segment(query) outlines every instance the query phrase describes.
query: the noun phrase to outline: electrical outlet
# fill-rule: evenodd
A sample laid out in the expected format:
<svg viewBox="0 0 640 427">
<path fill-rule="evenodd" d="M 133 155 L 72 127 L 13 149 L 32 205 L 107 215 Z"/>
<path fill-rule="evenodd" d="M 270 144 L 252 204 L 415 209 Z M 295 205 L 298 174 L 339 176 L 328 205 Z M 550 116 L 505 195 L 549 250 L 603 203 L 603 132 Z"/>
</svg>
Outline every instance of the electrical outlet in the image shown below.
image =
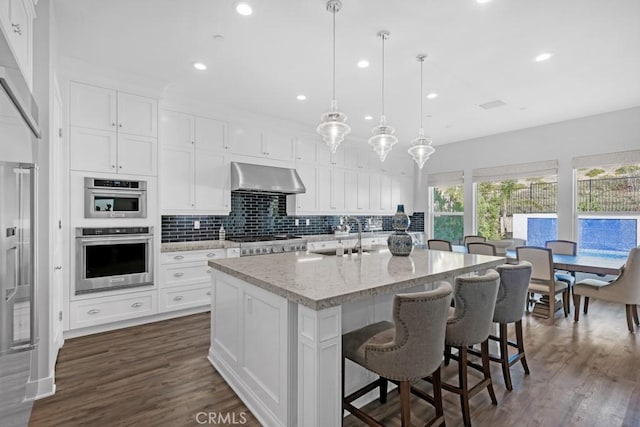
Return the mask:
<svg viewBox="0 0 640 427">
<path fill-rule="evenodd" d="M 307 218 L 305 221 L 305 225 L 308 226 L 310 225 L 310 219 Z"/>
<path fill-rule="evenodd" d="M 200 228 L 200 222 L 199 220 L 195 220 L 194 222 L 194 226 L 193 226 L 195 230 L 199 230 Z"/>
<path fill-rule="evenodd" d="M 299 219 L 296 218 L 294 221 L 294 225 L 297 226 L 299 226 Z"/>
</svg>

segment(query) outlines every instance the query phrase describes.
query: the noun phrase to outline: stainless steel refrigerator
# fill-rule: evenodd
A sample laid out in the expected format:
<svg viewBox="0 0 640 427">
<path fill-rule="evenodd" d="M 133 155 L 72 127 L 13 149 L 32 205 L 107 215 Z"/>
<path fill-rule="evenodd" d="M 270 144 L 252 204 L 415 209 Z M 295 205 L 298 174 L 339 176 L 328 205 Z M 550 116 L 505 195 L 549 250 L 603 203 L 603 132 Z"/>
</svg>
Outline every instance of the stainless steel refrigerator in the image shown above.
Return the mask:
<svg viewBox="0 0 640 427">
<path fill-rule="evenodd" d="M 27 395 L 27 387 L 37 348 L 36 290 L 34 262 L 36 237 L 35 233 L 37 168 L 33 163 L 33 148 L 35 139 L 39 136 L 37 124 L 37 110 L 28 86 L 18 69 L 15 59 L 1 30 L 0 33 L 0 422 L 1 426 L 22 427 L 28 424 L 32 402 Z"/>
</svg>

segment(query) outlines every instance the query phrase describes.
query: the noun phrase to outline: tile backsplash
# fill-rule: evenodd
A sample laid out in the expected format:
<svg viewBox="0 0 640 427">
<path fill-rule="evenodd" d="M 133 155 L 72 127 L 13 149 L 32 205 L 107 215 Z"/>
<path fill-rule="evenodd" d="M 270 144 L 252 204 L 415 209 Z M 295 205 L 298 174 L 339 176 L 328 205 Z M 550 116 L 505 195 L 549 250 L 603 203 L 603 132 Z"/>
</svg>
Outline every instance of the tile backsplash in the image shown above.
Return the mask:
<svg viewBox="0 0 640 427">
<path fill-rule="evenodd" d="M 277 234 L 294 234 L 299 235 L 328 234 L 333 233 L 335 226 L 339 224 L 340 216 L 324 215 L 296 216 L 288 216 L 286 212 L 286 196 L 282 195 L 251 193 L 232 192 L 231 199 L 232 210 L 228 216 L 193 215 L 174 215 L 162 216 L 162 243 L 218 239 L 219 226 L 224 225 L 227 238 L 235 236 L 251 236 Z M 371 231 L 391 231 L 392 215 L 387 216 L 357 216 L 363 225 L 364 230 Z M 409 231 L 424 231 L 424 213 L 417 212 L 410 216 L 411 224 Z M 200 228 L 196 230 L 193 225 L 195 221 L 200 221 Z M 297 218 L 300 225 L 294 225 Z M 305 225 L 308 219 L 309 225 Z"/>
</svg>

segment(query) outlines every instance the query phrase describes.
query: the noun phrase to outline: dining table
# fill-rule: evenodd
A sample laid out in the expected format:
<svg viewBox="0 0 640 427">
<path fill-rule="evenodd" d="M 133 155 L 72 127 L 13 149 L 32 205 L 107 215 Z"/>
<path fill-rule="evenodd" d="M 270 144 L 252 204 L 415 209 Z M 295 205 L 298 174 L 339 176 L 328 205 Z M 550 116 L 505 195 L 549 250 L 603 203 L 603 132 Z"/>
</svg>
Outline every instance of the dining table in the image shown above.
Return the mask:
<svg viewBox="0 0 640 427">
<path fill-rule="evenodd" d="M 579 254 L 574 256 L 570 255 L 553 254 L 553 264 L 555 269 L 559 270 L 563 270 L 575 273 L 588 273 L 602 276 L 607 275 L 619 275 L 623 266 L 626 261 L 626 257 L 585 255 Z M 512 250 L 507 250 L 506 253 L 507 258 L 513 260 L 517 259 L 516 252 Z"/>
</svg>

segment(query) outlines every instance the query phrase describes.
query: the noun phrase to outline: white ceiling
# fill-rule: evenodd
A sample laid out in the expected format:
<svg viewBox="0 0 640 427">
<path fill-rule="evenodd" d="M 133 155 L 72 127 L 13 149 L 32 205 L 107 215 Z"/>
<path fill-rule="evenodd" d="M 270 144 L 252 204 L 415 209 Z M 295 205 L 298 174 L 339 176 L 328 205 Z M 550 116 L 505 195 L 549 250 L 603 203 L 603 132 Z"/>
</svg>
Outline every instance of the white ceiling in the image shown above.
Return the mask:
<svg viewBox="0 0 640 427">
<path fill-rule="evenodd" d="M 403 146 L 408 146 L 419 128 L 419 64 L 415 58 L 418 53 L 428 53 L 429 59 L 425 64 L 425 93 L 438 92 L 438 99 L 424 101 L 426 131 L 436 145 L 636 106 L 640 105 L 640 0 L 496 0 L 482 5 L 473 0 L 343 0 L 343 8 L 337 15 L 337 97 L 340 109 L 348 115 L 353 135 L 367 139 L 381 112 L 381 41 L 375 34 L 384 28 L 392 33 L 385 45 L 386 116 Z M 331 97 L 331 14 L 325 10 L 325 0 L 252 0 L 255 12 L 250 18 L 236 14 L 233 0 L 55 0 L 60 54 L 163 81 L 167 92 L 183 93 L 196 99 L 212 101 L 232 108 L 293 121 L 314 131 L 322 112 L 328 109 Z M 487 111 L 478 105 L 495 100 L 503 100 L 507 105 Z M 548 62 L 534 63 L 533 57 L 546 50 L 555 54 Z M 191 67 L 194 60 L 208 64 L 208 70 L 200 73 Z M 367 69 L 358 69 L 355 62 L 366 57 L 372 65 Z M 308 97 L 303 103 L 295 99 L 300 92 Z M 215 34 L 224 35 L 224 41 L 215 41 Z M 374 121 L 364 121 L 364 115 L 373 115 Z"/>
</svg>

